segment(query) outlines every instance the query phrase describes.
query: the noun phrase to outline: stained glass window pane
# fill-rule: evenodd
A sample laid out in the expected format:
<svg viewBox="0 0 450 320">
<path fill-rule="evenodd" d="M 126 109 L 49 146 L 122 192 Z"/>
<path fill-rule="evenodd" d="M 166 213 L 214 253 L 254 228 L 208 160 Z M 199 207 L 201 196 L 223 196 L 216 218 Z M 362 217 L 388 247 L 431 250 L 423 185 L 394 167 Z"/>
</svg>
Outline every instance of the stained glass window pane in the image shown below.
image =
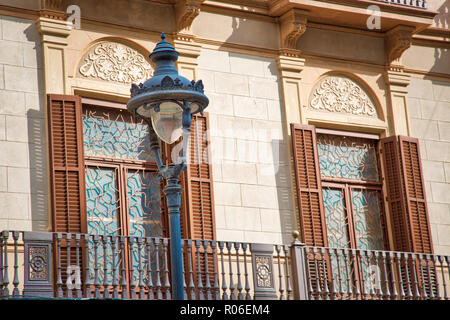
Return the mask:
<svg viewBox="0 0 450 320">
<path fill-rule="evenodd" d="M 340 178 L 375 181 L 379 179 L 377 162 L 376 147 L 374 142 L 370 140 L 352 137 L 339 136 L 322 134 L 317 134 L 317 141 L 319 160 L 320 171 L 322 177 Z"/>
<path fill-rule="evenodd" d="M 132 116 L 126 111 L 118 112 L 86 109 L 82 117 L 83 121 L 83 133 L 84 151 L 86 156 L 99 156 L 117 158 L 121 158 L 150 161 L 154 161 L 154 156 L 150 149 L 150 144 L 148 130 L 148 125 L 141 120 L 137 122 L 134 121 Z"/>
<path fill-rule="evenodd" d="M 159 237 L 163 236 L 163 230 L 161 222 L 160 207 L 160 181 L 156 173 L 142 170 L 129 170 L 127 174 L 127 196 L 129 207 L 129 228 L 130 236 L 139 237 Z M 138 271 L 140 268 L 147 269 L 148 265 L 147 252 L 145 247 L 140 247 L 136 244 L 132 247 L 131 254 L 132 271 L 131 274 L 133 280 L 137 282 L 139 275 Z M 152 270 L 156 270 L 155 260 L 154 259 L 151 266 Z M 156 251 L 153 249 L 151 253 L 154 258 Z M 160 256 L 160 266 L 163 260 Z"/>
<path fill-rule="evenodd" d="M 162 236 L 162 229 L 160 211 L 160 182 L 157 173 L 140 170 L 133 171 L 129 170 L 127 176 L 127 191 L 129 211 L 130 235 L 140 237 L 158 237 Z"/>
<path fill-rule="evenodd" d="M 349 237 L 348 238 L 346 216 L 344 204 L 344 193 L 342 189 L 323 188 L 323 195 L 325 216 L 327 231 L 328 241 L 329 247 L 340 248 L 346 248 L 350 246 Z"/>
<path fill-rule="evenodd" d="M 87 203 L 87 226 L 89 234 L 98 235 L 118 235 L 118 230 L 119 226 L 118 219 L 118 211 L 119 207 L 118 192 L 116 181 L 116 172 L 114 168 L 87 167 L 85 170 Z M 91 281 L 95 281 L 95 264 L 97 261 L 97 276 L 99 281 L 102 282 L 105 265 L 106 263 L 106 269 L 111 271 L 117 269 L 119 265 L 119 258 L 118 253 L 113 260 L 111 244 L 109 240 L 104 245 L 100 239 L 96 245 L 91 237 L 88 244 L 89 266 L 89 274 Z M 112 272 L 107 272 L 106 283 L 110 284 L 112 281 Z M 94 248 L 97 244 L 97 249 Z"/>
<path fill-rule="evenodd" d="M 351 194 L 353 211 L 355 235 L 356 236 L 357 248 L 365 250 L 384 250 L 384 245 L 383 236 L 380 213 L 380 204 L 379 191 L 364 189 L 352 189 Z"/>
</svg>

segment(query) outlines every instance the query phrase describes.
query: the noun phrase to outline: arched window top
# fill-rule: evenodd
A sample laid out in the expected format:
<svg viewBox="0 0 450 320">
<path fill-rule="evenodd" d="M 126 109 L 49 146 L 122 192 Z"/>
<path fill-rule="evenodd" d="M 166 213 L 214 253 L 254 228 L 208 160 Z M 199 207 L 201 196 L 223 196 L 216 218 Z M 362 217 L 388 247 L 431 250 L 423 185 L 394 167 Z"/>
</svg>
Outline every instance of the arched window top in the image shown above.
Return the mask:
<svg viewBox="0 0 450 320">
<path fill-rule="evenodd" d="M 377 118 L 378 114 L 376 105 L 372 96 L 363 86 L 347 75 L 341 74 L 329 74 L 319 80 L 314 86 L 310 96 L 308 108 L 313 111 L 335 112 L 360 116 Z"/>
<path fill-rule="evenodd" d="M 81 59 L 77 68 L 77 75 L 83 78 L 87 78 L 95 80 L 108 81 L 125 84 L 138 83 L 143 82 L 152 76 L 153 69 L 147 58 L 141 53 L 133 47 L 123 42 L 116 41 L 112 39 L 101 40 L 90 46 Z"/>
</svg>

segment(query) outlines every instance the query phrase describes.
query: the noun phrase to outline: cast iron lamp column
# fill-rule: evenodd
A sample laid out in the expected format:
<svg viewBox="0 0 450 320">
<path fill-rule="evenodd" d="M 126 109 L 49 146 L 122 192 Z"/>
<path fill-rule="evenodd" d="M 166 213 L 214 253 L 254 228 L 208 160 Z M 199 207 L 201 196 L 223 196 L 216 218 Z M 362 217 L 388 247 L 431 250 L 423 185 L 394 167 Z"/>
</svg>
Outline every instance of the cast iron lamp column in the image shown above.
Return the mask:
<svg viewBox="0 0 450 320">
<path fill-rule="evenodd" d="M 178 300 L 184 300 L 184 287 L 180 219 L 180 211 L 182 187 L 178 184 L 181 173 L 186 169 L 186 157 L 192 119 L 192 115 L 199 112 L 203 113 L 209 102 L 208 98 L 204 95 L 202 81 L 191 81 L 179 75 L 174 64 L 178 57 L 178 53 L 171 44 L 165 41 L 164 32 L 159 42 L 150 56 L 156 66 L 153 77 L 138 85 L 132 83 L 131 90 L 131 98 L 127 104 L 127 109 L 133 114 L 143 119 L 149 123 L 150 133 L 150 147 L 155 156 L 159 174 L 168 182 L 164 189 L 169 213 L 171 272 L 173 299 Z M 169 144 L 173 143 L 178 140 L 182 135 L 182 151 L 175 163 L 171 163 L 166 166 L 162 162 L 160 152 L 160 139 Z"/>
</svg>

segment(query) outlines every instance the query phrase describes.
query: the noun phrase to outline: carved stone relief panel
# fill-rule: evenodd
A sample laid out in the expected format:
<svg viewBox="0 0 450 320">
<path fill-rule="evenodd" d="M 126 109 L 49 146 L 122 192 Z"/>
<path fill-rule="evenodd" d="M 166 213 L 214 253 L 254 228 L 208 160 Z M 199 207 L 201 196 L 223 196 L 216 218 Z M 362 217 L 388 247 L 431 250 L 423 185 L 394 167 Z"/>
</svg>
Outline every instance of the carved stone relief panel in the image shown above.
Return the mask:
<svg viewBox="0 0 450 320">
<path fill-rule="evenodd" d="M 308 109 L 312 111 L 322 111 L 333 112 L 370 117 L 377 117 L 377 110 L 373 101 L 368 94 L 360 85 L 350 78 L 343 75 L 331 75 L 324 78 L 315 85 L 310 96 Z"/>
<path fill-rule="evenodd" d="M 127 84 L 144 82 L 147 79 L 151 77 L 153 69 L 151 65 L 145 57 L 136 50 L 122 43 L 104 41 L 96 44 L 87 52 L 81 60 L 78 69 L 79 76 L 92 79 L 122 83 Z"/>
</svg>

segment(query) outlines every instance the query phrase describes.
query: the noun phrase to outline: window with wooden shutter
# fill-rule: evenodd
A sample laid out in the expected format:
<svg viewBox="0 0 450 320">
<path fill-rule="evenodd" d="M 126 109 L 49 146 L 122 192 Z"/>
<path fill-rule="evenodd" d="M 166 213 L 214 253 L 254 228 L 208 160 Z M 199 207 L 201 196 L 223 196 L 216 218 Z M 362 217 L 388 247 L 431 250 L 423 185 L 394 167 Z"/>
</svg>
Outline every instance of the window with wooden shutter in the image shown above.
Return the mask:
<svg viewBox="0 0 450 320">
<path fill-rule="evenodd" d="M 185 178 L 185 192 L 188 197 L 187 206 L 189 219 L 188 224 L 188 235 L 190 239 L 215 240 L 215 232 L 214 209 L 213 188 L 210 147 L 209 146 L 208 116 L 205 112 L 205 115 L 195 115 L 192 120 L 191 131 L 191 135 L 189 139 L 189 148 L 190 156 Z"/>
<path fill-rule="evenodd" d="M 394 244 L 395 251 L 405 251 L 423 253 L 433 253 L 433 249 L 429 222 L 426 201 L 418 139 L 404 136 L 395 136 L 383 139 L 381 139 L 385 170 L 385 177 L 387 189 L 387 200 L 389 207 Z"/>
<path fill-rule="evenodd" d="M 422 167 L 418 139 L 404 136 L 392 136 L 382 140 L 382 150 L 384 161 L 387 192 L 387 201 L 389 206 L 394 246 L 394 250 L 429 254 L 433 254 L 433 248 L 428 215 Z M 435 262 L 426 258 L 410 261 L 405 265 L 400 265 L 403 283 L 407 283 L 406 276 L 413 280 L 415 271 L 420 292 L 428 295 L 437 293 L 437 276 Z"/>
<path fill-rule="evenodd" d="M 212 170 L 211 165 L 211 157 L 209 145 L 209 123 L 208 114 L 196 115 L 192 118 L 191 133 L 189 140 L 189 156 L 188 167 L 183 178 L 185 182 L 183 186 L 186 212 L 185 227 L 189 239 L 204 240 L 215 240 L 215 226 Z M 193 270 L 195 282 L 195 295 L 199 298 L 202 296 L 208 296 L 208 286 L 214 285 L 214 265 L 215 265 L 211 245 L 208 246 L 205 255 L 205 247 L 196 242 L 196 249 L 192 251 L 191 261 L 193 262 Z M 190 259 L 185 256 L 186 263 Z M 198 286 L 201 282 L 202 286 Z"/>
<path fill-rule="evenodd" d="M 50 94 L 47 98 L 48 126 L 50 173 L 51 203 L 52 211 L 52 231 L 57 232 L 61 232 L 86 233 L 86 208 L 84 174 L 84 161 L 82 139 L 82 114 L 80 98 L 76 96 L 64 95 L 56 95 Z"/>
<path fill-rule="evenodd" d="M 317 151 L 315 127 L 307 125 L 291 124 L 292 151 L 294 160 L 299 216 L 299 221 L 301 230 L 302 240 L 307 246 L 316 246 L 325 247 L 328 245 L 325 227 L 325 222 L 322 198 L 322 189 L 319 170 L 319 165 Z"/>
</svg>

